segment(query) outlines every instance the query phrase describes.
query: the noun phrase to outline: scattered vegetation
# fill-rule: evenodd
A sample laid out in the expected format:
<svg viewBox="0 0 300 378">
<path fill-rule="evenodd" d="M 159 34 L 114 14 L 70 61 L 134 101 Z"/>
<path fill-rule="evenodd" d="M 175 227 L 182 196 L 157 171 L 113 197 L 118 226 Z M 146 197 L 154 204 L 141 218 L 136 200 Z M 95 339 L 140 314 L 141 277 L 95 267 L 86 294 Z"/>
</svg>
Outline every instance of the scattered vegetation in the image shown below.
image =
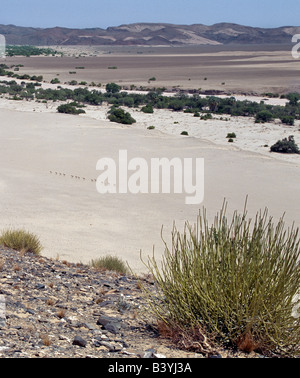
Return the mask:
<svg viewBox="0 0 300 378">
<path fill-rule="evenodd" d="M 37 236 L 33 234 L 22 229 L 18 230 L 4 230 L 0 236 L 0 245 L 9 248 L 19 251 L 23 253 L 28 253 L 26 252 L 32 253 L 38 256 L 42 250 L 42 246 Z"/>
<path fill-rule="evenodd" d="M 154 256 L 143 262 L 153 276 L 157 289 L 154 294 L 148 293 L 148 300 L 151 312 L 157 322 L 157 327 L 179 337 L 185 337 L 181 344 L 187 346 L 186 340 L 189 335 L 189 349 L 196 351 L 208 351 L 210 347 L 220 343 L 224 346 L 240 349 L 247 352 L 258 351 L 267 355 L 278 356 L 300 356 L 300 319 L 299 312 L 300 298 L 299 294 L 300 274 L 300 247 L 299 230 L 292 228 L 286 230 L 282 217 L 276 225 L 266 211 L 259 211 L 254 219 L 248 219 L 246 208 L 242 214 L 235 212 L 230 220 L 226 215 L 227 203 L 223 207 L 216 216 L 213 223 L 209 224 L 205 209 L 200 213 L 194 226 L 187 223 L 182 234 L 174 226 L 171 249 L 165 241 L 165 251 L 161 264 L 158 264 Z"/>
<path fill-rule="evenodd" d="M 296 144 L 293 136 L 289 136 L 288 138 L 284 138 L 283 140 L 279 141 L 272 146 L 271 148 L 271 152 L 281 153 L 292 154 L 300 154 L 300 150 L 297 144 Z"/>
<path fill-rule="evenodd" d="M 114 271 L 123 274 L 129 273 L 126 265 L 120 258 L 113 256 L 106 256 L 95 260 L 92 260 L 90 264 L 93 267 L 97 269 L 104 270 Z"/>
<path fill-rule="evenodd" d="M 186 113 L 191 113 L 197 116 L 201 114 L 200 120 L 208 120 L 213 118 L 212 114 L 247 117 L 254 117 L 257 123 L 262 123 L 271 121 L 275 119 L 279 119 L 285 124 L 292 125 L 294 121 L 300 119 L 300 112 L 299 95 L 291 93 L 286 96 L 289 100 L 285 106 L 271 105 L 266 105 L 263 101 L 259 103 L 248 101 L 238 101 L 234 97 L 220 98 L 213 96 L 208 96 L 204 98 L 196 94 L 192 96 L 188 96 L 184 94 L 178 94 L 173 97 L 163 96 L 160 89 L 152 90 L 145 94 L 121 92 L 121 87 L 114 83 L 107 84 L 105 93 L 95 90 L 90 91 L 88 88 L 80 88 L 70 89 L 62 88 L 56 89 L 26 88 L 13 80 L 0 82 L 0 94 L 9 93 L 12 97 L 15 95 L 20 99 L 35 98 L 36 100 L 59 101 L 73 100 L 79 103 L 91 105 L 101 105 L 104 101 L 116 107 L 122 106 L 131 107 L 145 107 L 146 111 L 153 109 L 169 109 L 175 111 L 183 111 Z M 9 76 L 13 78 L 32 80 L 39 82 L 44 78 L 40 76 L 19 75 L 12 71 L 8 71 L 8 67 L 4 64 L 0 64 L 0 76 Z M 69 84 L 78 85 L 77 81 L 73 80 Z"/>
</svg>

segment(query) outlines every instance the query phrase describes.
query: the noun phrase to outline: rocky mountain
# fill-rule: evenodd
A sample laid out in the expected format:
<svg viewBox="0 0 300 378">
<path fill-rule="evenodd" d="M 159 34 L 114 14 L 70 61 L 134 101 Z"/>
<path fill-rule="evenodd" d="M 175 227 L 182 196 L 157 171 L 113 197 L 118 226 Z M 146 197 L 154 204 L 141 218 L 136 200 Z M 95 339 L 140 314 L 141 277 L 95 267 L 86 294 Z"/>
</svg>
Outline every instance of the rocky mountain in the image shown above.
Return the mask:
<svg viewBox="0 0 300 378">
<path fill-rule="evenodd" d="M 207 45 L 230 44 L 261 44 L 272 43 L 281 44 L 291 43 L 292 35 L 300 33 L 300 27 L 289 26 L 276 28 L 258 28 L 229 23 L 220 23 L 210 26 L 200 24 L 188 25 L 179 25 L 160 23 L 134 23 L 136 24 L 123 25 L 116 27 L 110 27 L 106 29 L 97 28 L 83 29 L 72 29 L 60 27 L 48 28 L 44 28 L 21 27 L 13 25 L 0 25 L 0 34 L 5 36 L 7 44 L 34 45 L 147 45 L 155 46 L 162 45 L 171 45 L 175 46 L 186 45 Z"/>
</svg>

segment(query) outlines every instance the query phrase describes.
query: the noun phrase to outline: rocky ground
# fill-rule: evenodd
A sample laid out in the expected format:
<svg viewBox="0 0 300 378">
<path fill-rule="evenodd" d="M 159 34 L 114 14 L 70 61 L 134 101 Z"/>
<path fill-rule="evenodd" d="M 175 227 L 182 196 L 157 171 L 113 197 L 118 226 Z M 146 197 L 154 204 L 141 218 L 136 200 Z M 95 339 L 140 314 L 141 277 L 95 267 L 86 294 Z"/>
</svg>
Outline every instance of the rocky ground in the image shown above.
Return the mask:
<svg viewBox="0 0 300 378">
<path fill-rule="evenodd" d="M 126 276 L 106 271 L 99 271 L 88 266 L 49 259 L 0 248 L 0 358 L 164 358 L 202 358 L 204 355 L 179 350 L 169 341 L 159 337 L 141 315 L 146 302 L 139 280 L 132 276 Z M 209 357 L 254 357 L 258 355 L 246 355 L 221 350 L 212 353 Z M 154 291 L 154 284 L 150 278 L 143 277 L 141 282 L 149 289 Z"/>
</svg>

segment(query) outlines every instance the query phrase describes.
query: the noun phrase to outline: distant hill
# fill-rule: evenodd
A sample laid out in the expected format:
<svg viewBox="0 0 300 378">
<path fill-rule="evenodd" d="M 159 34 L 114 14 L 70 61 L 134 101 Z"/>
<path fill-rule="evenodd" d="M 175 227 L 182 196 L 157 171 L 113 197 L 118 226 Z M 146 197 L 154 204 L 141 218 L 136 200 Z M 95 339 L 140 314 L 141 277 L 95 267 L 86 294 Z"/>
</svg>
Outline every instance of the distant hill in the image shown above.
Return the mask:
<svg viewBox="0 0 300 378">
<path fill-rule="evenodd" d="M 83 29 L 74 29 L 59 27 L 42 29 L 44 28 L 21 27 L 13 25 L 0 25 L 0 34 L 5 36 L 7 44 L 30 45 L 44 46 L 47 45 L 147 45 L 157 46 L 160 45 L 207 45 L 230 44 L 265 44 L 270 43 L 281 44 L 291 43 L 292 35 L 300 33 L 300 27 L 258 28 L 229 23 L 220 23 L 210 26 L 200 24 L 188 25 L 179 25 L 160 23 L 134 23 L 136 24 L 123 25 L 116 27 L 110 27 L 106 29 L 97 28 Z"/>
</svg>

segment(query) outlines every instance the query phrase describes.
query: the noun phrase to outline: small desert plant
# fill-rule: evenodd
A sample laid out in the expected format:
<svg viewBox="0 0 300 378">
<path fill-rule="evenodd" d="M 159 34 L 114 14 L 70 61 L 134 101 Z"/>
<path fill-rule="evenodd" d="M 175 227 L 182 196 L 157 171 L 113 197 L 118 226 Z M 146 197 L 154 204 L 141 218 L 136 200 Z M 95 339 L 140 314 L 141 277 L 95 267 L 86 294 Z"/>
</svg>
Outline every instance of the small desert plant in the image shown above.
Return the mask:
<svg viewBox="0 0 300 378">
<path fill-rule="evenodd" d="M 200 119 L 203 120 L 207 121 L 205 120 L 211 120 L 213 118 L 211 113 L 206 113 L 208 114 L 202 115 Z"/>
<path fill-rule="evenodd" d="M 39 255 L 42 249 L 42 246 L 37 236 L 31 233 L 24 230 L 7 230 L 2 232 L 0 236 L 0 245 L 25 253 L 29 252 L 34 254 Z"/>
<path fill-rule="evenodd" d="M 51 346 L 52 342 L 51 344 L 51 340 L 49 336 L 49 335 L 44 334 L 42 335 L 41 336 L 41 341 L 44 346 Z"/>
<path fill-rule="evenodd" d="M 109 113 L 108 119 L 112 122 L 131 125 L 131 124 L 136 123 L 136 120 L 131 116 L 129 112 L 125 112 L 123 109 L 119 108 L 112 107 L 112 108 Z"/>
<path fill-rule="evenodd" d="M 237 137 L 235 133 L 233 132 L 229 133 L 228 133 L 226 138 L 230 138 L 233 139 Z"/>
<path fill-rule="evenodd" d="M 67 104 L 63 104 L 59 106 L 58 106 L 57 110 L 59 113 L 72 114 L 76 115 L 77 114 L 85 114 L 85 111 L 81 109 L 77 109 L 77 107 L 81 107 L 74 103 L 71 103 Z"/>
<path fill-rule="evenodd" d="M 189 133 L 186 131 L 184 131 L 180 134 L 183 136 L 189 136 Z"/>
<path fill-rule="evenodd" d="M 262 110 L 256 114 L 255 123 L 262 123 L 269 122 L 273 119 L 273 115 L 270 111 L 266 110 Z"/>
<path fill-rule="evenodd" d="M 141 108 L 141 112 L 148 113 L 154 113 L 154 111 L 152 105 L 148 104 L 147 105 Z"/>
<path fill-rule="evenodd" d="M 283 153 L 294 154 L 300 154 L 300 152 L 299 148 L 295 142 L 293 135 L 288 138 L 284 138 L 283 140 L 279 141 L 271 147 L 271 152 Z"/>
<path fill-rule="evenodd" d="M 199 341 L 199 331 L 207 346 L 207 339 L 211 345 L 216 341 L 228 346 L 233 346 L 249 352 L 254 350 L 289 356 L 300 356 L 300 317 L 295 309 L 300 305 L 299 287 L 300 281 L 300 249 L 299 230 L 293 228 L 286 230 L 282 217 L 276 225 L 266 211 L 259 211 L 254 219 L 247 220 L 246 206 L 243 214 L 234 213 L 230 221 L 226 215 L 227 204 L 225 202 L 222 210 L 215 218 L 213 224 L 209 225 L 205 209 L 200 213 L 194 228 L 187 223 L 182 234 L 174 226 L 171 250 L 165 242 L 165 251 L 160 267 L 154 256 L 144 263 L 153 276 L 157 290 L 154 294 L 147 293 L 151 312 L 160 328 L 163 322 L 168 330 L 181 329 L 184 334 L 198 330 L 198 340 L 200 351 L 204 344 Z"/>
<path fill-rule="evenodd" d="M 285 115 L 280 118 L 282 123 L 287 125 L 292 126 L 294 125 L 295 119 L 293 116 L 287 115 Z"/>
<path fill-rule="evenodd" d="M 93 267 L 97 269 L 113 271 L 124 274 L 128 273 L 128 270 L 125 263 L 119 258 L 114 256 L 107 256 L 94 260 L 92 260 L 90 264 Z"/>
</svg>

